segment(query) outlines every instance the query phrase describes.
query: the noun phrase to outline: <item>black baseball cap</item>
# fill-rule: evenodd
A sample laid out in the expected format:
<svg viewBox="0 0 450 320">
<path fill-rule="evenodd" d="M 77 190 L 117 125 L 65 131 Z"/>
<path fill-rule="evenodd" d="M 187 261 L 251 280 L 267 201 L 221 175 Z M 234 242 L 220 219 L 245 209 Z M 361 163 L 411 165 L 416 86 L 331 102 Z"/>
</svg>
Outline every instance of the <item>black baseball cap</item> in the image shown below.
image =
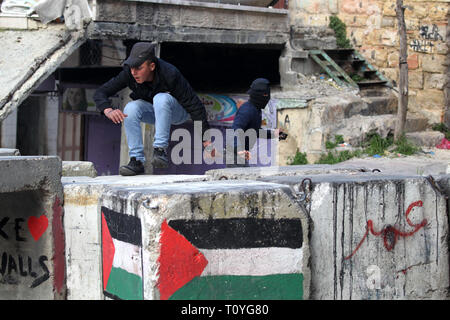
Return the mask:
<svg viewBox="0 0 450 320">
<path fill-rule="evenodd" d="M 129 56 L 124 62 L 124 64 L 128 65 L 131 67 L 137 67 L 139 66 L 147 60 L 151 60 L 153 61 L 155 57 L 155 45 L 154 43 L 144 42 L 139 42 L 135 44 L 134 44 L 132 48 L 131 52 Z"/>
<path fill-rule="evenodd" d="M 252 83 L 249 90 L 246 92 L 249 94 L 269 94 L 270 92 L 270 88 L 269 84 L 270 84 L 269 80 L 268 80 L 264 78 L 256 78 Z"/>
</svg>

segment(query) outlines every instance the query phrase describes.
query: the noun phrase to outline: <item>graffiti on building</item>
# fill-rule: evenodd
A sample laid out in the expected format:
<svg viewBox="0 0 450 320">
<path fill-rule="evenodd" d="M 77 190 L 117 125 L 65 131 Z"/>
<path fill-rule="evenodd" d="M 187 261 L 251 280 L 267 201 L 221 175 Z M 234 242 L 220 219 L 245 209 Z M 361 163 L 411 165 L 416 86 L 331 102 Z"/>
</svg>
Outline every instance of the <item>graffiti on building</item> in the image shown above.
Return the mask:
<svg viewBox="0 0 450 320">
<path fill-rule="evenodd" d="M 29 288 L 35 288 L 50 278 L 50 273 L 46 263 L 49 258 L 45 255 L 41 255 L 36 258 L 29 253 L 25 253 L 21 244 L 29 242 L 31 236 L 34 242 L 38 242 L 48 228 L 48 220 L 45 214 L 38 217 L 30 216 L 28 219 L 20 218 L 3 217 L 0 221 L 0 242 L 7 242 L 2 248 L 15 248 L 15 251 L 6 249 L 1 250 L 0 267 L 1 282 L 8 284 L 17 285 L 21 283 L 20 278 L 33 278 Z M 27 221 L 28 233 L 25 227 L 25 221 Z M 31 252 L 31 250 L 26 251 Z"/>
<path fill-rule="evenodd" d="M 438 27 L 434 24 L 433 24 L 430 31 L 429 28 L 430 27 L 425 25 L 419 27 L 420 35 L 421 38 L 423 39 L 435 41 L 443 41 L 443 37 L 440 35 Z"/>
<path fill-rule="evenodd" d="M 419 33 L 420 39 L 412 39 L 410 43 L 410 47 L 414 52 L 432 53 L 435 46 L 433 42 L 440 41 L 444 40 L 442 35 L 440 34 L 439 29 L 436 24 L 431 25 L 433 26 L 423 25 L 419 27 Z"/>
<path fill-rule="evenodd" d="M 404 238 L 412 236 L 427 224 L 427 219 L 423 219 L 420 223 L 416 224 L 412 223 L 408 216 L 414 207 L 423 207 L 423 202 L 419 200 L 410 204 L 405 213 L 405 220 L 409 226 L 413 227 L 413 230 L 409 231 L 402 231 L 395 227 L 391 225 L 386 225 L 382 230 L 378 232 L 374 230 L 373 224 L 373 220 L 368 220 L 366 227 L 366 232 L 357 246 L 352 252 L 352 253 L 343 259 L 346 260 L 352 258 L 360 248 L 369 234 L 369 231 L 373 235 L 377 237 L 382 237 L 384 246 L 387 251 L 391 251 L 395 246 L 397 242 L 400 237 L 404 237 Z"/>
<path fill-rule="evenodd" d="M 103 282 L 103 289 L 104 295 L 112 299 L 139 300 L 143 300 L 142 249 L 141 224 L 140 219 L 134 216 L 119 213 L 102 206 L 101 211 L 102 252 Z"/>
<path fill-rule="evenodd" d="M 423 40 L 413 39 L 412 41 L 411 39 L 410 45 L 411 49 L 416 52 L 431 53 L 433 50 L 434 44 L 429 40 Z"/>
</svg>

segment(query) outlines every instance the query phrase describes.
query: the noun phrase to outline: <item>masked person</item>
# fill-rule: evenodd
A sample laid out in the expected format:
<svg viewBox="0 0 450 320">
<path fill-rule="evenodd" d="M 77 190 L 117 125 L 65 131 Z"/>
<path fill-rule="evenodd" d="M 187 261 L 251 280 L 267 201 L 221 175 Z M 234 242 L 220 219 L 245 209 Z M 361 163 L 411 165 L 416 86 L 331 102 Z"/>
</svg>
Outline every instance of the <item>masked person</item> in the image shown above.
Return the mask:
<svg viewBox="0 0 450 320">
<path fill-rule="evenodd" d="M 235 115 L 232 127 L 235 134 L 233 140 L 232 152 L 226 152 L 226 161 L 227 167 L 249 167 L 248 161 L 250 158 L 250 154 L 249 150 L 251 150 L 259 137 L 262 130 L 261 128 L 262 116 L 262 109 L 264 109 L 270 100 L 270 82 L 264 78 L 257 78 L 252 83 L 247 93 L 249 94 L 249 100 L 243 104 L 240 107 Z M 280 134 L 279 128 L 274 130 L 266 130 L 267 135 L 266 136 L 267 139 L 277 138 Z M 228 146 L 227 151 L 230 149 Z"/>
<path fill-rule="evenodd" d="M 97 89 L 94 95 L 94 100 L 99 111 L 116 124 L 123 122 L 129 149 L 130 160 L 128 164 L 119 168 L 120 175 L 128 176 L 145 173 L 144 166 L 145 160 L 141 128 L 141 122 L 155 125 L 152 165 L 157 168 L 167 168 L 169 162 L 167 154 L 171 124 L 181 124 L 189 119 L 202 122 L 202 136 L 209 127 L 205 107 L 188 82 L 175 66 L 155 56 L 155 45 L 147 42 L 138 42 L 132 48 L 130 55 L 124 62 L 122 71 L 116 76 Z M 132 92 L 129 97 L 134 101 L 128 102 L 123 111 L 111 108 L 109 98 L 127 86 Z M 203 141 L 204 148 L 209 145 L 211 141 Z"/>
</svg>

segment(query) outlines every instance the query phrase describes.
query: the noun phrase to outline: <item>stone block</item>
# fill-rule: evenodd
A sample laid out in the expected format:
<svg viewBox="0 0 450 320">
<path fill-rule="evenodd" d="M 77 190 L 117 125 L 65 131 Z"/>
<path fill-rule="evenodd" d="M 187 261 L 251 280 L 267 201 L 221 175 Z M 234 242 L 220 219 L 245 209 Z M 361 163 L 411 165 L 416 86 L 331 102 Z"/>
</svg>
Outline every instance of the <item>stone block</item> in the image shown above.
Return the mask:
<svg viewBox="0 0 450 320">
<path fill-rule="evenodd" d="M 8 148 L 0 148 L 0 156 L 20 156 L 20 151 L 18 149 Z"/>
<path fill-rule="evenodd" d="M 397 21 L 395 17 L 387 16 L 383 16 L 382 19 L 381 23 L 381 27 L 386 28 L 395 28 L 396 26 Z"/>
<path fill-rule="evenodd" d="M 424 88 L 427 89 L 434 89 L 443 90 L 446 82 L 446 76 L 445 74 L 431 73 L 425 73 L 425 84 Z"/>
<path fill-rule="evenodd" d="M 390 80 L 398 82 L 398 76 L 399 72 L 397 68 L 380 68 L 379 70 L 384 76 Z"/>
<path fill-rule="evenodd" d="M 127 1 L 125 2 L 119 2 L 112 0 L 105 0 L 100 2 L 96 8 L 96 16 L 94 17 L 94 21 L 122 22 L 136 21 L 136 2 Z"/>
<path fill-rule="evenodd" d="M 97 172 L 93 163 L 88 161 L 63 161 L 62 164 L 62 175 L 65 176 L 84 176 L 91 177 L 95 178 L 97 176 Z"/>
<path fill-rule="evenodd" d="M 416 145 L 420 147 L 428 147 L 433 148 L 440 144 L 442 140 L 445 136 L 443 133 L 436 131 L 424 131 L 422 132 L 414 132 L 406 133 L 405 135 L 408 140 L 409 141 Z"/>
<path fill-rule="evenodd" d="M 449 281 L 448 264 L 448 223 L 446 211 L 446 195 L 438 191 L 426 177 L 374 172 L 351 175 L 310 175 L 290 177 L 284 176 L 263 178 L 262 181 L 289 185 L 295 190 L 305 190 L 303 204 L 310 213 L 311 221 L 314 226 L 310 239 L 312 300 L 361 300 L 446 299 Z M 302 178 L 309 178 L 311 183 L 307 184 Z M 450 179 L 447 174 L 444 180 Z"/>
<path fill-rule="evenodd" d="M 422 104 L 424 108 L 429 109 L 438 108 L 440 109 L 444 107 L 444 94 L 442 90 L 431 89 L 427 89 L 425 90 L 421 90 L 417 92 L 417 99 L 418 103 Z"/>
<path fill-rule="evenodd" d="M 2 206 L 2 211 L 0 215 L 0 231 L 2 270 L 0 277 L 0 298 L 6 300 L 53 300 L 65 299 L 66 294 L 65 261 L 64 248 L 65 242 L 63 226 L 63 195 L 61 181 L 61 160 L 56 157 L 11 156 L 13 157 L 0 157 L 0 175 L 2 181 L 0 185 L 0 202 Z"/>
<path fill-rule="evenodd" d="M 410 70 L 414 70 L 418 68 L 419 68 L 419 55 L 416 53 L 412 53 L 414 54 L 409 54 L 407 58 L 408 68 Z"/>
<path fill-rule="evenodd" d="M 396 51 L 395 51 L 388 54 L 387 59 L 387 66 L 391 68 L 393 68 L 398 67 L 399 63 L 399 53 Z"/>
<path fill-rule="evenodd" d="M 444 21 L 447 19 L 448 9 L 448 4 L 443 3 L 439 3 L 437 4 L 433 4 L 433 5 L 429 7 L 428 18 L 432 21 Z"/>
<path fill-rule="evenodd" d="M 101 198 L 103 287 L 106 298 L 159 300 L 198 299 L 230 300 L 237 299 L 309 299 L 310 291 L 308 220 L 306 213 L 296 202 L 294 193 L 290 187 L 278 184 L 252 181 L 214 181 L 185 184 L 170 184 L 129 188 L 116 188 L 104 193 Z"/>
<path fill-rule="evenodd" d="M 66 254 L 68 300 L 99 300 L 103 299 L 101 271 L 101 221 L 99 199 L 102 194 L 112 187 L 134 187 L 148 185 L 189 181 L 204 181 L 208 177 L 201 175 L 159 175 L 155 176 L 149 175 L 130 176 L 132 177 L 112 176 L 99 176 L 95 178 L 83 176 L 61 177 L 64 190 L 64 210 L 65 214 L 64 225 L 66 244 L 65 250 Z"/>
<path fill-rule="evenodd" d="M 409 71 L 408 74 L 408 81 L 409 87 L 417 89 L 422 89 L 424 84 L 424 77 L 422 72 L 420 71 Z"/>
<path fill-rule="evenodd" d="M 232 168 L 210 170 L 204 173 L 213 180 L 220 180 L 224 179 L 229 180 L 255 180 L 275 176 L 301 176 L 321 174 L 355 174 L 359 172 L 367 170 L 366 166 L 343 165 L 342 163 L 332 165 L 325 164 L 317 165 L 312 164 L 304 165 L 275 166 L 267 167 Z"/>
<path fill-rule="evenodd" d="M 442 55 L 432 54 L 424 54 L 422 57 L 422 67 L 423 71 L 427 72 L 438 73 L 445 73 L 447 68 L 446 63 L 446 56 Z"/>
<path fill-rule="evenodd" d="M 383 8 L 382 12 L 384 17 L 385 16 L 396 17 L 396 2 L 393 0 L 389 0 L 384 2 Z"/>
</svg>

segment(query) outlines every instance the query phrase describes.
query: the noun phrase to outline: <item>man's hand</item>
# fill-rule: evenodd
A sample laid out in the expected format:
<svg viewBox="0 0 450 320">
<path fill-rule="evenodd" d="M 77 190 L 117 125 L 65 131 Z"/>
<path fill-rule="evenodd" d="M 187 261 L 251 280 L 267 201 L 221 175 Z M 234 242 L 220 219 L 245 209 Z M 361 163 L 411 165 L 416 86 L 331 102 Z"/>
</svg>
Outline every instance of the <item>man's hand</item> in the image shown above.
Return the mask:
<svg viewBox="0 0 450 320">
<path fill-rule="evenodd" d="M 203 142 L 203 146 L 204 148 L 206 153 L 206 157 L 210 158 L 214 158 L 216 154 L 216 150 L 211 141 L 205 141 Z"/>
<path fill-rule="evenodd" d="M 251 153 L 248 151 L 246 150 L 242 150 L 244 151 L 240 151 L 236 153 L 241 157 L 242 157 L 246 160 L 250 160 L 251 158 Z"/>
<path fill-rule="evenodd" d="M 104 115 L 114 123 L 117 124 L 119 124 L 124 121 L 125 117 L 127 117 L 127 115 L 122 112 L 122 111 L 118 109 L 107 108 L 105 109 L 104 110 Z"/>
</svg>

